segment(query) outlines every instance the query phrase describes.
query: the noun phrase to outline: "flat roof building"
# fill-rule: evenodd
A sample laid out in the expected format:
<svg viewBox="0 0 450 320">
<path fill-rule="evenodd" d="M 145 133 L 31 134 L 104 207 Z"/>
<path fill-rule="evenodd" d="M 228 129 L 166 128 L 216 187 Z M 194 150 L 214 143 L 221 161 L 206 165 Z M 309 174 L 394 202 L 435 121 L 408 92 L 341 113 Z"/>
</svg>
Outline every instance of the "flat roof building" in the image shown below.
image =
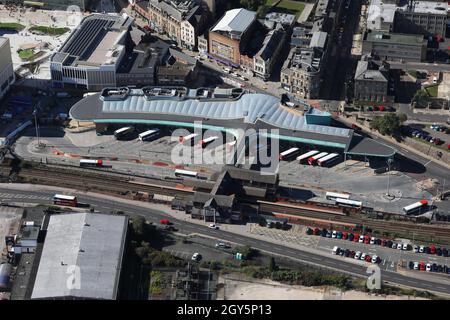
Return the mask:
<svg viewBox="0 0 450 320">
<path fill-rule="evenodd" d="M 364 35 L 362 45 L 362 54 L 369 54 L 380 58 L 381 59 L 397 61 L 418 62 L 424 61 L 426 59 L 427 47 L 427 40 L 421 35 L 402 34 L 368 30 Z"/>
<path fill-rule="evenodd" d="M 66 214 L 52 215 L 49 220 L 47 232 L 31 297 L 33 299 L 116 299 L 118 295 L 119 280 L 121 274 L 122 262 L 127 232 L 128 220 L 126 216 L 109 215 L 92 213 L 72 213 Z M 72 275 L 74 281 L 68 281 Z"/>
<path fill-rule="evenodd" d="M 15 79 L 11 54 L 11 50 L 9 38 L 5 37 L 0 37 L 0 100 L 4 96 Z"/>
</svg>

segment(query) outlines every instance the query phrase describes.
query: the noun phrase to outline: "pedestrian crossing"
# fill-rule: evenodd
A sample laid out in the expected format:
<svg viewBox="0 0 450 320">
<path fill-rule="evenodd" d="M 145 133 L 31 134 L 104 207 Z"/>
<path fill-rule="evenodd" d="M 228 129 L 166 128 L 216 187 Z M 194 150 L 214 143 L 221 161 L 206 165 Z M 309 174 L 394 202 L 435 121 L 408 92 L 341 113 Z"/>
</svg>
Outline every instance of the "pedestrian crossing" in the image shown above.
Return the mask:
<svg viewBox="0 0 450 320">
<path fill-rule="evenodd" d="M 25 194 L 7 193 L 0 193 L 0 199 L 4 200 L 7 199 L 19 199 L 38 200 L 50 200 L 53 198 L 49 196 L 45 196 L 29 195 Z"/>
</svg>

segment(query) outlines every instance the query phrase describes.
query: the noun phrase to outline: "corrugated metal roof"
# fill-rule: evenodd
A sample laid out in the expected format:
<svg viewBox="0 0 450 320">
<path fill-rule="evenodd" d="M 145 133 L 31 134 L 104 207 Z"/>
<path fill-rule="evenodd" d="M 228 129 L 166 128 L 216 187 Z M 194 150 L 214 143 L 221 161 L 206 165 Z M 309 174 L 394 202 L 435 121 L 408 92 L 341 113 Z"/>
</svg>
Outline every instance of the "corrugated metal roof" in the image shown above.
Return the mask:
<svg viewBox="0 0 450 320">
<path fill-rule="evenodd" d="M 292 130 L 306 131 L 330 135 L 349 137 L 349 129 L 307 124 L 306 119 L 303 115 L 280 105 L 278 98 L 269 95 L 261 94 L 243 94 L 238 100 L 222 99 L 213 99 L 202 101 L 195 99 L 176 100 L 174 99 L 148 100 L 142 95 L 142 91 L 135 88 L 125 100 L 113 101 L 103 101 L 102 113 L 143 113 L 172 114 L 175 116 L 184 116 L 204 118 L 211 118 L 223 120 L 230 119 L 243 119 L 245 123 L 249 123 L 254 124 L 257 120 L 261 120 L 276 127 Z"/>
<path fill-rule="evenodd" d="M 235 9 L 227 11 L 221 20 L 216 24 L 212 30 L 213 32 L 217 31 L 232 32 L 244 32 L 248 27 L 256 18 L 256 12 L 251 11 L 241 8 L 239 9 Z"/>
</svg>

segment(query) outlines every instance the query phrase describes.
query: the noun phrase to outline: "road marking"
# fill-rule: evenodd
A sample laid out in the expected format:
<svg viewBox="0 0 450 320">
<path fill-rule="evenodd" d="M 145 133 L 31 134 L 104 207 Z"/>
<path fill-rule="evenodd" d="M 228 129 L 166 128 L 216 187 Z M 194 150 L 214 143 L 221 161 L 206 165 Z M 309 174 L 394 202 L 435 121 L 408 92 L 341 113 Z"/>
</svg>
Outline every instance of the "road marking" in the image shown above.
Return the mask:
<svg viewBox="0 0 450 320">
<path fill-rule="evenodd" d="M 433 161 L 431 160 L 430 160 L 423 165 L 426 166 L 431 162 Z"/>
</svg>

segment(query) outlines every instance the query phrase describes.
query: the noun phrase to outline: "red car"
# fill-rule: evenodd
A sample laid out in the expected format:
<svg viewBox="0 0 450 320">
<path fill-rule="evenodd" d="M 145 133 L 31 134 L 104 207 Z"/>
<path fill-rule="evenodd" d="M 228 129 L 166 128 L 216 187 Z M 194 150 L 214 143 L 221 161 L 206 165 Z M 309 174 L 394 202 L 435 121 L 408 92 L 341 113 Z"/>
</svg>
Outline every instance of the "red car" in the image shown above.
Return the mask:
<svg viewBox="0 0 450 320">
<path fill-rule="evenodd" d="M 381 244 L 384 248 L 387 244 L 387 241 L 384 239 L 382 239 Z"/>
<path fill-rule="evenodd" d="M 320 233 L 320 229 L 319 228 L 315 228 L 313 231 L 313 235 L 319 235 Z"/>
<path fill-rule="evenodd" d="M 346 240 L 348 236 L 348 233 L 347 232 L 343 232 L 342 237 L 343 240 Z"/>
<path fill-rule="evenodd" d="M 361 129 L 358 125 L 354 124 L 351 125 L 352 129 L 357 130 L 361 130 Z"/>
<path fill-rule="evenodd" d="M 167 225 L 168 225 L 170 224 L 169 220 L 165 219 L 161 219 L 163 220 L 160 220 L 160 224 Z"/>
<path fill-rule="evenodd" d="M 419 270 L 421 271 L 425 271 L 425 263 L 424 262 L 420 262 L 419 265 Z"/>
<path fill-rule="evenodd" d="M 364 241 L 365 244 L 369 244 L 370 242 L 370 237 L 367 235 L 366 234 Z"/>
<path fill-rule="evenodd" d="M 436 248 L 433 244 L 430 248 L 430 254 L 435 254 L 436 252 Z"/>
<path fill-rule="evenodd" d="M 379 111 L 385 111 L 386 110 L 384 106 L 379 106 Z"/>
<path fill-rule="evenodd" d="M 365 261 L 367 262 L 371 262 L 371 256 L 370 255 L 366 255 L 365 257 Z"/>
<path fill-rule="evenodd" d="M 354 242 L 358 242 L 359 240 L 360 235 L 359 234 L 355 234 L 354 237 Z"/>
</svg>

